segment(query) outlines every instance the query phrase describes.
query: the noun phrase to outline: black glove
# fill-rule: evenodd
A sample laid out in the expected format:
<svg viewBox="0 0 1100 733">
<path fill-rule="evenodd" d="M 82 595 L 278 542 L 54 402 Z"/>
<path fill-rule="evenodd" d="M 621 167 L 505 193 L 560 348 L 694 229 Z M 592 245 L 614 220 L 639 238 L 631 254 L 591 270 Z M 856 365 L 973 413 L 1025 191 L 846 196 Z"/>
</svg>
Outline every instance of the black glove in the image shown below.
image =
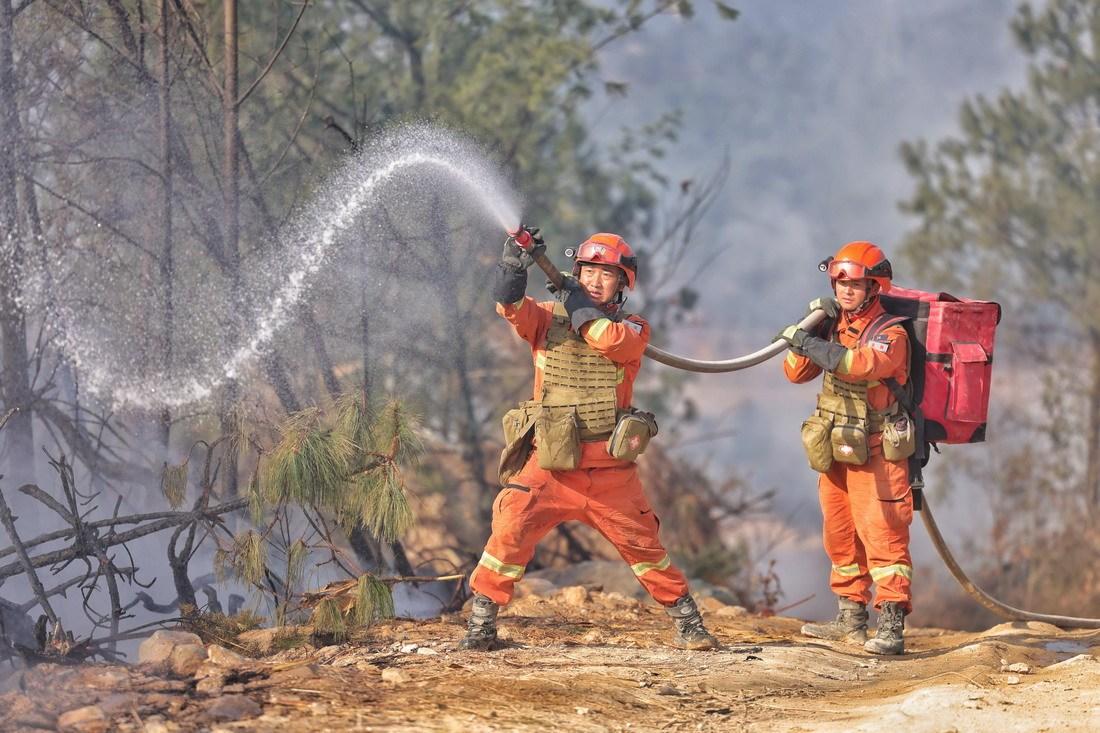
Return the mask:
<svg viewBox="0 0 1100 733">
<path fill-rule="evenodd" d="M 804 356 L 823 369 L 834 373 L 850 350 L 840 344 L 810 334 L 793 324 L 780 332 L 774 340 L 783 340 L 787 342 L 791 351 L 799 355 Z"/>
<path fill-rule="evenodd" d="M 514 238 L 510 237 L 505 241 L 501 262 L 516 269 L 528 269 L 534 264 L 533 254 L 544 252 L 546 248 L 543 237 L 539 235 L 539 228 L 521 225 L 521 229 L 531 234 L 533 245 L 529 250 L 522 247 L 515 242 Z"/>
<path fill-rule="evenodd" d="M 569 317 L 572 329 L 578 333 L 582 326 L 590 321 L 606 317 L 606 315 L 586 293 L 575 278 L 566 276 L 563 280 L 563 287 L 557 294 L 558 298 L 562 301 Z"/>
<path fill-rule="evenodd" d="M 811 336 L 805 330 L 801 329 L 796 325 L 792 325 L 787 327 L 777 334 L 773 341 L 783 340 L 787 342 L 789 348 L 797 354 L 804 356 L 803 346 L 805 342 Z"/>
<path fill-rule="evenodd" d="M 840 305 L 836 298 L 832 297 L 824 297 L 815 299 L 809 303 L 806 312 L 803 317 L 809 316 L 814 310 L 823 310 L 829 319 L 835 319 L 839 316 L 840 310 Z"/>
<path fill-rule="evenodd" d="M 826 317 L 811 331 L 812 335 L 828 338 L 840 313 L 840 306 L 838 301 L 832 297 L 824 297 L 815 299 L 809 303 L 803 319 L 817 310 L 821 310 L 825 312 Z"/>
<path fill-rule="evenodd" d="M 494 267 L 492 287 L 492 294 L 495 301 L 504 305 L 514 304 L 524 297 L 527 283 L 527 271 L 523 266 L 515 267 L 503 260 Z"/>
</svg>

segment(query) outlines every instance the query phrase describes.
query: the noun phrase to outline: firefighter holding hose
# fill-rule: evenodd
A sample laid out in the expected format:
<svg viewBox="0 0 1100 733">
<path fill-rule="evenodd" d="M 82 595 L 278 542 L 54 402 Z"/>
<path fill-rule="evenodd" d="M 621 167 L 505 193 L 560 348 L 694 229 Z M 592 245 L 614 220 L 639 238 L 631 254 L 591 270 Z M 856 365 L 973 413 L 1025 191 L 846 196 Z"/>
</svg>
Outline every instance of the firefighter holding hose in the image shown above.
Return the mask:
<svg viewBox="0 0 1100 733">
<path fill-rule="evenodd" d="M 792 325 L 778 335 L 790 345 L 783 369 L 790 382 L 805 383 L 825 373 L 815 412 L 803 423 L 802 439 L 811 467 L 820 473 L 818 491 L 824 519 L 824 547 L 832 563 L 829 586 L 838 597 L 839 613 L 831 622 L 806 624 L 801 631 L 807 636 L 862 644 L 867 651 L 878 654 L 903 654 L 904 616 L 911 612 L 912 563 L 909 548 L 909 528 L 913 515 L 913 497 L 910 489 L 908 459 L 916 448 L 915 425 L 897 402 L 909 380 L 909 340 L 901 318 L 886 313 L 878 295 L 890 289 L 893 269 L 878 246 L 863 241 L 848 243 L 820 266 L 829 276 L 835 297 L 815 300 L 809 310 L 823 309 L 829 317 L 814 334 Z M 873 585 L 877 586 L 875 605 L 879 613 L 877 634 L 868 640 L 868 605 Z"/>
<path fill-rule="evenodd" d="M 675 621 L 677 647 L 691 649 L 715 649 L 719 644 L 705 627 L 682 572 L 674 566 L 658 537 L 658 521 L 643 492 L 635 461 L 657 429 L 652 415 L 631 408 L 632 390 L 651 331 L 645 319 L 623 312 L 624 289 L 633 289 L 637 273 L 637 257 L 622 237 L 607 233 L 594 234 L 577 248 L 571 277 L 564 277 L 553 301 L 539 302 L 525 295 L 528 266 L 546 255 L 537 229 L 520 228 L 506 243 L 503 256 L 495 271 L 493 289 L 498 312 L 531 347 L 535 375 L 533 396 L 504 415 L 505 446 L 500 465 L 501 490 L 493 504 L 491 536 L 469 582 L 474 596 L 467 632 L 459 646 L 464 649 L 489 650 L 497 638 L 496 618 L 499 608 L 509 602 L 538 541 L 561 522 L 575 520 L 590 525 L 611 542 L 629 565 L 640 583 Z"/>
</svg>

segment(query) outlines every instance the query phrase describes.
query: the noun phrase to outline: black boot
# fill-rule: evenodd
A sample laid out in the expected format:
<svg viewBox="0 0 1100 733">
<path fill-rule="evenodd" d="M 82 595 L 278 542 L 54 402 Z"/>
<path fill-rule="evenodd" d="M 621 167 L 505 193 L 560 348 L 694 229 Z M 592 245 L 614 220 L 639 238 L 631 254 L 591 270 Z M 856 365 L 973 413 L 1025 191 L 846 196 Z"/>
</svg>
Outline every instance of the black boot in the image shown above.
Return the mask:
<svg viewBox="0 0 1100 733">
<path fill-rule="evenodd" d="M 865 604 L 843 597 L 838 597 L 838 614 L 834 620 L 826 623 L 808 623 L 802 626 L 801 633 L 806 636 L 822 639 L 847 642 L 863 645 L 867 640 L 867 629 L 869 615 Z"/>
<path fill-rule="evenodd" d="M 887 655 L 899 655 L 903 653 L 904 649 L 903 630 L 905 613 L 901 604 L 894 602 L 883 602 L 879 610 L 879 621 L 876 635 L 865 643 L 864 649 L 871 653 Z"/>
<path fill-rule="evenodd" d="M 490 650 L 497 638 L 496 619 L 499 608 L 498 604 L 487 597 L 476 593 L 472 603 L 472 608 L 465 637 L 459 642 L 459 649 L 485 651 Z"/>
<path fill-rule="evenodd" d="M 715 649 L 719 647 L 719 643 L 715 637 L 708 632 L 703 623 L 699 609 L 690 595 L 685 595 L 672 606 L 666 607 L 666 611 L 674 620 L 677 632 L 674 642 L 679 648 L 693 650 L 704 650 Z"/>
</svg>

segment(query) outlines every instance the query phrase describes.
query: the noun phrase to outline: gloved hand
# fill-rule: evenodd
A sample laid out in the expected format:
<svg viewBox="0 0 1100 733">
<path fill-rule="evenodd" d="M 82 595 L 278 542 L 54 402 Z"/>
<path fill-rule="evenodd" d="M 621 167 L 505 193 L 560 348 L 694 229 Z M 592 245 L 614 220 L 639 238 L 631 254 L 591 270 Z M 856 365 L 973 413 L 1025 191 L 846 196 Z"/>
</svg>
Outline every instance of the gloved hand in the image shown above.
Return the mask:
<svg viewBox="0 0 1100 733">
<path fill-rule="evenodd" d="M 531 236 L 531 245 L 527 249 L 512 237 L 508 237 L 505 242 L 501 260 L 504 264 L 515 269 L 529 269 L 534 263 L 533 254 L 544 252 L 546 248 L 543 237 L 539 235 L 539 228 L 521 225 L 520 229 L 528 232 Z"/>
<path fill-rule="evenodd" d="M 500 262 L 494 268 L 491 287 L 492 294 L 495 301 L 504 305 L 513 304 L 524 298 L 527 282 L 527 271 L 522 267 L 516 268 L 504 262 Z"/>
<path fill-rule="evenodd" d="M 803 346 L 808 338 L 811 338 L 810 334 L 796 325 L 791 325 L 779 332 L 773 340 L 774 341 L 782 340 L 786 341 L 790 349 L 797 354 L 804 356 Z"/>
<path fill-rule="evenodd" d="M 829 319 L 835 319 L 839 316 L 840 310 L 840 305 L 836 298 L 832 297 L 821 297 L 813 300 L 809 303 L 806 312 L 803 317 L 809 316 L 814 310 L 823 310 Z"/>
<path fill-rule="evenodd" d="M 585 323 L 607 316 L 587 294 L 575 278 L 566 275 L 563 279 L 563 285 L 561 290 L 557 292 L 557 296 L 563 303 L 569 317 L 572 330 L 578 332 Z"/>
</svg>

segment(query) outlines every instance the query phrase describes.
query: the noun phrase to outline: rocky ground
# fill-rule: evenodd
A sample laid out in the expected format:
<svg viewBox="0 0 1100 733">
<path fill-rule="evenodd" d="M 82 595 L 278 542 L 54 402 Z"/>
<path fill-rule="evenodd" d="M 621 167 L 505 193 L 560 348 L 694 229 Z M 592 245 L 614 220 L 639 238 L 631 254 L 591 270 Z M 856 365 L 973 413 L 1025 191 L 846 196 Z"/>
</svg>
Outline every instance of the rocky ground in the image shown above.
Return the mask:
<svg viewBox="0 0 1100 733">
<path fill-rule="evenodd" d="M 726 646 L 717 652 L 687 652 L 669 648 L 670 624 L 660 608 L 620 593 L 548 586 L 515 601 L 501 617 L 503 648 L 487 654 L 456 650 L 463 628 L 461 618 L 385 621 L 345 644 L 317 648 L 306 644 L 275 652 L 270 645 L 285 643 L 271 631 L 250 632 L 236 642 L 241 652 L 269 654 L 254 659 L 175 631 L 145 643 L 141 665 L 38 666 L 9 673 L 0 696 L 0 731 L 346 731 L 666 731 L 931 731 L 1100 731 L 1100 632 L 1065 631 L 1043 624 L 1003 624 L 980 634 L 911 628 L 904 657 L 876 658 L 855 647 L 800 638 L 796 618 L 757 617 L 712 597 L 703 600 L 707 622 Z"/>
</svg>

